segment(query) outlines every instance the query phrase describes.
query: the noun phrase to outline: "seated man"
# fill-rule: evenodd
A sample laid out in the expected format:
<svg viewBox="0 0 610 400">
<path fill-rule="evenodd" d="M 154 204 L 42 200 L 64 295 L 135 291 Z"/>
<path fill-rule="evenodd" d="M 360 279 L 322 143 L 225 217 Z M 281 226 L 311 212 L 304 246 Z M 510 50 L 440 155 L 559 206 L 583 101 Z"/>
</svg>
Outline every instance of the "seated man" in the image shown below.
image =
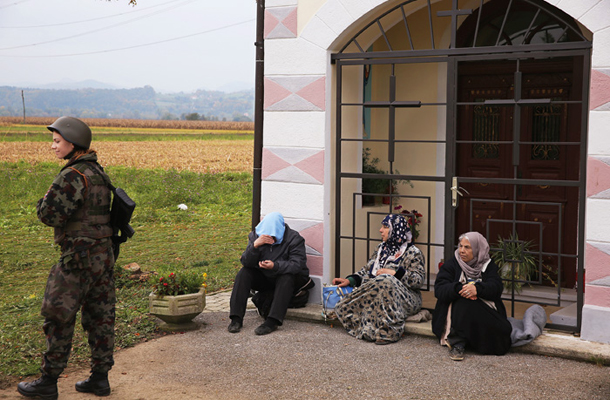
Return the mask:
<svg viewBox="0 0 610 400">
<path fill-rule="evenodd" d="M 242 268 L 236 276 L 230 302 L 230 316 L 231 322 L 228 328 L 229 333 L 237 333 L 242 329 L 247 301 L 251 290 L 264 291 L 273 290 L 273 299 L 268 313 L 265 317 L 265 322 L 255 329 L 255 334 L 260 335 L 268 334 L 276 330 L 282 324 L 290 302 L 296 290 L 304 286 L 309 280 L 309 271 L 306 264 L 306 252 L 304 239 L 284 222 L 283 216 L 276 211 L 267 215 L 248 236 L 248 245 L 241 257 Z"/>
</svg>

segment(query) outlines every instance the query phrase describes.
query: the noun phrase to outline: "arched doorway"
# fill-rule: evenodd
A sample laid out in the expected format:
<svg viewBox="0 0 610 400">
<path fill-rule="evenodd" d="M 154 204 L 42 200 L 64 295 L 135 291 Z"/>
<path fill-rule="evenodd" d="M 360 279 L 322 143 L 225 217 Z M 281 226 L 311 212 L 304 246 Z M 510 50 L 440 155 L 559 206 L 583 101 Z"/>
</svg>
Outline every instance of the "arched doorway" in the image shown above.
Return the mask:
<svg viewBox="0 0 610 400">
<path fill-rule="evenodd" d="M 547 287 L 544 297 L 525 298 L 512 290 L 505 295 L 512 303 L 531 302 L 559 306 L 565 305 L 565 288 L 579 288 L 574 297 L 578 314 L 574 324 L 561 322 L 555 327 L 579 331 L 582 300 L 583 243 L 587 92 L 591 42 L 571 18 L 541 1 L 519 0 L 466 1 L 448 0 L 434 3 L 412 0 L 399 3 L 368 23 L 332 58 L 336 65 L 336 131 L 335 264 L 336 276 L 354 269 L 373 251 L 378 223 L 386 213 L 417 209 L 422 216 L 416 243 L 427 257 L 429 290 L 438 262 L 452 254 L 458 234 L 471 230 L 481 231 L 497 249 L 511 244 L 523 249 L 524 242 L 531 242 L 525 253 L 536 264 L 527 278 L 507 276 L 507 287 L 514 287 L 514 282 L 534 287 Z M 460 10 L 459 3 L 479 5 Z M 363 201 L 367 198 L 381 199 L 371 205 Z M 524 263 L 522 258 L 511 262 Z"/>
</svg>

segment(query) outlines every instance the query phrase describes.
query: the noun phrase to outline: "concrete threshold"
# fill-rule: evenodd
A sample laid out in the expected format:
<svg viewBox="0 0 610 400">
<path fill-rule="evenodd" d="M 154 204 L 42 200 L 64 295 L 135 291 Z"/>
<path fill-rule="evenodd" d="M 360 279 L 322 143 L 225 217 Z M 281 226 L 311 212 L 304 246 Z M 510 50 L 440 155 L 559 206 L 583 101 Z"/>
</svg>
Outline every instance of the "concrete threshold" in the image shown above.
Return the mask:
<svg viewBox="0 0 610 400">
<path fill-rule="evenodd" d="M 610 365 L 610 344 L 597 343 L 583 340 L 573 334 L 549 330 L 544 330 L 542 335 L 526 345 L 512 348 L 511 351 L 523 353 L 536 354 L 546 356 L 550 356 L 605 365 Z M 308 322 L 325 323 L 339 323 L 337 320 L 325 320 L 321 305 L 308 303 L 306 307 L 302 308 L 288 310 L 286 318 Z M 431 327 L 431 321 L 421 323 L 406 323 L 405 333 L 423 336 L 434 337 Z"/>
</svg>

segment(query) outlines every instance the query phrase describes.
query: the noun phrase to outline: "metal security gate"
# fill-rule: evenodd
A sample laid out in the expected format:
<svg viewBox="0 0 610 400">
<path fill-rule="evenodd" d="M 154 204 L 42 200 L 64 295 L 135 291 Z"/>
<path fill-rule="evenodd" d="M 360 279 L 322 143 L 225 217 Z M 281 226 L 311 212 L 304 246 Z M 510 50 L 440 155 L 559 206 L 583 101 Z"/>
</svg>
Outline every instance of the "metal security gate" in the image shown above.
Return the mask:
<svg viewBox="0 0 610 400">
<path fill-rule="evenodd" d="M 576 324 L 550 324 L 555 328 L 579 332 L 582 308 L 587 114 L 591 43 L 570 17 L 540 1 L 504 0 L 481 1 L 478 9 L 461 10 L 457 0 L 437 2 L 410 0 L 389 9 L 361 29 L 332 59 L 336 67 L 335 150 L 335 276 L 341 276 L 361 268 L 379 241 L 377 231 L 382 217 L 389 213 L 405 212 L 407 219 L 421 214 L 420 236 L 414 241 L 426 256 L 428 291 L 439 257 L 451 258 L 459 234 L 473 229 L 484 234 L 495 252 L 511 246 L 521 250 L 519 260 L 505 254 L 513 272 L 505 278 L 507 290 L 504 297 L 514 305 L 521 301 L 565 307 L 564 291 L 575 290 Z M 547 297 L 534 298 L 518 294 L 518 286 L 532 287 Z M 536 264 L 525 278 L 514 273 L 525 261 L 524 257 Z M 449 31 L 451 38 L 439 41 L 440 33 Z"/>
</svg>

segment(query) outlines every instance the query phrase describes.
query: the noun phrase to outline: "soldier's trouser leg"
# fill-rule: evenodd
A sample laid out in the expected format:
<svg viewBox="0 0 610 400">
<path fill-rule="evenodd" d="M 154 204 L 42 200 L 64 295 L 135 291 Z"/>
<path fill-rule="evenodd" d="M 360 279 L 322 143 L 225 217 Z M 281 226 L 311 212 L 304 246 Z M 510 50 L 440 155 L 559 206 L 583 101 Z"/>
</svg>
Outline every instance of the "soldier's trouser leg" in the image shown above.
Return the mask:
<svg viewBox="0 0 610 400">
<path fill-rule="evenodd" d="M 82 325 L 85 331 L 88 332 L 88 343 L 91 350 L 91 372 L 97 372 L 106 373 L 110 370 L 114 363 L 113 359 L 114 339 L 115 312 L 116 296 L 113 275 L 113 255 L 107 254 L 101 254 L 92 257 L 91 263 L 104 263 L 104 268 L 102 274 L 97 281 L 95 281 L 85 298 L 82 309 Z"/>
<path fill-rule="evenodd" d="M 84 275 L 82 270 L 70 269 L 69 265 L 65 265 L 62 260 L 51 269 L 47 283 L 41 313 L 46 318 L 43 327 L 46 338 L 47 348 L 43 355 L 43 362 L 41 368 L 42 373 L 55 378 L 59 376 L 66 366 L 71 351 L 76 314 L 80 306 L 81 288 L 81 281 Z"/>
<path fill-rule="evenodd" d="M 58 322 L 47 318 L 42 326 L 46 337 L 47 349 L 43 356 L 43 361 L 41 369 L 42 373 L 51 377 L 56 378 L 60 375 L 67 365 L 72 345 L 72 339 L 74 331 L 75 319 L 65 324 L 58 323 Z"/>
<path fill-rule="evenodd" d="M 47 349 L 43 356 L 41 371 L 46 375 L 57 377 L 66 366 L 70 354 L 76 314 L 78 310 L 85 301 L 86 296 L 102 277 L 109 274 L 111 278 L 114 259 L 109 246 L 99 246 L 76 256 L 64 257 L 52 268 L 48 279 L 42 306 L 41 313 L 45 318 L 44 329 L 47 342 Z M 112 284 L 112 294 L 108 294 L 114 314 L 114 284 Z M 106 362 L 106 372 L 112 364 L 112 355 Z M 114 323 L 114 315 L 111 321 Z"/>
</svg>

